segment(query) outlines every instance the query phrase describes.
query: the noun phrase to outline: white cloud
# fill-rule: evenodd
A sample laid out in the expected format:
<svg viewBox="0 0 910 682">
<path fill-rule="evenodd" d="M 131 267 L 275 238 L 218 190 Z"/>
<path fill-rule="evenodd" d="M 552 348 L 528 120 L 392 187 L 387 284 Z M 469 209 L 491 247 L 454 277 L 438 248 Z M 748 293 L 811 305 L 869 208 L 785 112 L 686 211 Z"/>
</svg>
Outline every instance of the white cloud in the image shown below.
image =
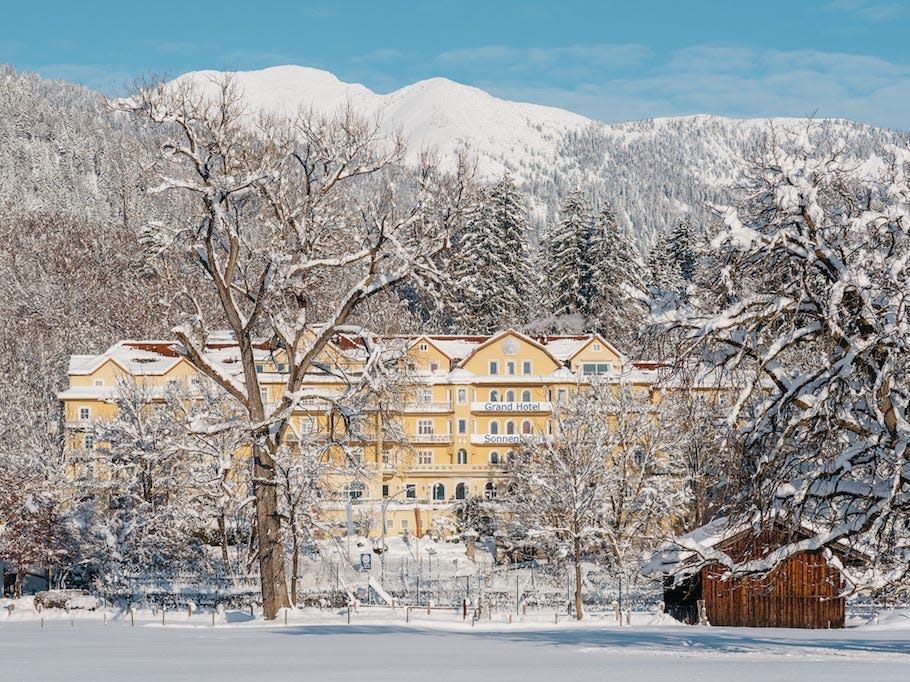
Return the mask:
<svg viewBox="0 0 910 682">
<path fill-rule="evenodd" d="M 610 76 L 579 82 L 570 86 L 538 85 L 530 87 L 511 77 L 477 84 L 500 96 L 567 108 L 588 116 L 609 122 L 670 115 L 709 113 L 746 117 L 804 116 L 816 112 L 821 117 L 839 117 L 906 130 L 910 127 L 910 67 L 870 56 L 818 51 L 760 51 L 738 47 L 693 46 L 673 53 L 660 64 L 653 64 L 639 75 Z"/>
<path fill-rule="evenodd" d="M 903 14 L 907 9 L 906 5 L 899 2 L 895 2 L 872 0 L 831 0 L 824 8 L 830 11 L 837 11 L 851 14 L 861 19 L 872 22 L 881 22 L 893 19 Z"/>
</svg>

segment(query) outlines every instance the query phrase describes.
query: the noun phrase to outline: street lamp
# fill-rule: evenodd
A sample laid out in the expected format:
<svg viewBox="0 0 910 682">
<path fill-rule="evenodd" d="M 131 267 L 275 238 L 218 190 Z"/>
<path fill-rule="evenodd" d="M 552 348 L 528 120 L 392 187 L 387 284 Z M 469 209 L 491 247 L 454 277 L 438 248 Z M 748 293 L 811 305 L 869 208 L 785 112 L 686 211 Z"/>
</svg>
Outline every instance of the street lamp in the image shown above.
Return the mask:
<svg viewBox="0 0 910 682">
<path fill-rule="evenodd" d="M 387 508 L 394 498 L 407 493 L 408 487 L 404 487 L 394 494 L 385 498 L 381 504 L 381 551 L 380 555 L 381 565 L 381 572 L 380 576 L 381 580 L 381 584 L 384 588 L 384 555 L 387 550 L 386 541 L 386 512 Z"/>
</svg>

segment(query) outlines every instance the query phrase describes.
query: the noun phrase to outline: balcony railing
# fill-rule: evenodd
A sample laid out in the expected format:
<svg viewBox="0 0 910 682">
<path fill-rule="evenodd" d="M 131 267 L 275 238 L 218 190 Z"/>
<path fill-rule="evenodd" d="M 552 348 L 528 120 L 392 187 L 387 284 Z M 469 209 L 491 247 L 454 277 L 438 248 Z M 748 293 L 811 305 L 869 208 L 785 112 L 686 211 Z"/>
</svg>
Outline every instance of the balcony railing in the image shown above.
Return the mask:
<svg viewBox="0 0 910 682">
<path fill-rule="evenodd" d="M 403 406 L 402 411 L 408 413 L 446 413 L 452 411 L 452 402 L 428 402 L 424 403 L 416 402 L 414 403 L 408 403 Z"/>
<path fill-rule="evenodd" d="M 444 433 L 430 433 L 428 434 L 411 434 L 407 436 L 410 442 L 415 444 L 438 443 L 452 443 L 452 434 Z"/>
</svg>

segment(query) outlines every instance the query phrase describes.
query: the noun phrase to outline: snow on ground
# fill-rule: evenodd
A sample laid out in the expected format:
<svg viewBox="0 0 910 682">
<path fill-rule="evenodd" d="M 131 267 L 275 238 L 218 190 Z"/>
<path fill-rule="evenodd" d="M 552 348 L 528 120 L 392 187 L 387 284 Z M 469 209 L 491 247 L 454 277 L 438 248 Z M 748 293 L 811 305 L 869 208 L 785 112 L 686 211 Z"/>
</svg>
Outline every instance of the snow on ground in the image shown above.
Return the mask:
<svg viewBox="0 0 910 682">
<path fill-rule="evenodd" d="M 502 615 L 473 625 L 449 611 L 427 617 L 424 609 L 414 610 L 409 623 L 405 623 L 403 609 L 360 609 L 347 625 L 347 611 L 294 611 L 287 626 L 266 624 L 238 611 L 218 615 L 216 627 L 211 625 L 211 614 L 167 613 L 165 627 L 152 612 L 139 613 L 132 628 L 128 614 L 110 612 L 106 624 L 102 613 L 46 613 L 44 624 L 23 610 L 17 615 L 0 614 L 0 677 L 5 680 L 168 680 L 397 680 L 558 680 L 690 680 L 747 682 L 751 680 L 906 680 L 910 674 L 910 618 L 898 611 L 879 618 L 879 624 L 831 631 L 699 627 L 661 624 L 662 618 L 635 613 L 632 626 L 619 628 L 608 619 L 579 624 L 564 619 L 556 626 L 541 613 L 510 625 Z"/>
</svg>

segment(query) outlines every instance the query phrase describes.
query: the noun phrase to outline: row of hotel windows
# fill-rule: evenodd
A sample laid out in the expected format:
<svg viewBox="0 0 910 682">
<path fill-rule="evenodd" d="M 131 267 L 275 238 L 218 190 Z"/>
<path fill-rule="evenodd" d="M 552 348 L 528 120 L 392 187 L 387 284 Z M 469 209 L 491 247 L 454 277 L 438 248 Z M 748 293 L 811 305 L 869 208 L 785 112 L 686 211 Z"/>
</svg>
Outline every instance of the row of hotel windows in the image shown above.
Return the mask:
<svg viewBox="0 0 910 682">
<path fill-rule="evenodd" d="M 494 450 L 489 453 L 488 458 L 489 463 L 495 465 L 511 462 L 515 455 L 514 451 L 509 450 L 506 454 L 504 459 L 498 451 Z M 430 465 L 434 464 L 434 453 L 430 450 L 417 450 L 417 464 L 422 465 Z M 468 464 L 468 456 L 467 451 L 463 449 L 459 449 L 456 454 L 456 463 L 463 465 Z M 384 461 L 386 456 L 384 452 Z"/>
<path fill-rule="evenodd" d="M 346 497 L 352 500 L 362 499 L 367 491 L 367 486 L 360 482 L 350 482 L 344 486 L 344 493 Z M 436 482 L 428 488 L 430 500 L 436 501 L 446 501 L 446 488 L 444 483 Z M 454 500 L 465 500 L 469 496 L 470 490 L 467 483 L 459 482 L 454 488 Z M 487 499 L 496 499 L 499 492 L 499 485 L 491 481 L 485 484 L 483 488 L 483 496 Z M 417 500 L 417 484 L 404 484 L 404 500 Z M 389 486 L 384 484 L 382 488 L 382 498 L 389 498 Z"/>
<path fill-rule="evenodd" d="M 433 419 L 417 419 L 417 435 L 433 435 L 435 426 Z M 460 435 L 468 435 L 468 419 L 461 418 L 456 420 L 456 433 Z M 516 423 L 510 420 L 505 423 L 504 434 L 511 435 L 518 434 Z M 533 426 L 532 422 L 528 420 L 521 421 L 521 434 L 533 434 Z M 494 435 L 500 435 L 500 423 L 496 420 L 489 421 L 489 434 Z M 449 428 L 451 428 L 451 422 L 449 422 Z"/>
</svg>

